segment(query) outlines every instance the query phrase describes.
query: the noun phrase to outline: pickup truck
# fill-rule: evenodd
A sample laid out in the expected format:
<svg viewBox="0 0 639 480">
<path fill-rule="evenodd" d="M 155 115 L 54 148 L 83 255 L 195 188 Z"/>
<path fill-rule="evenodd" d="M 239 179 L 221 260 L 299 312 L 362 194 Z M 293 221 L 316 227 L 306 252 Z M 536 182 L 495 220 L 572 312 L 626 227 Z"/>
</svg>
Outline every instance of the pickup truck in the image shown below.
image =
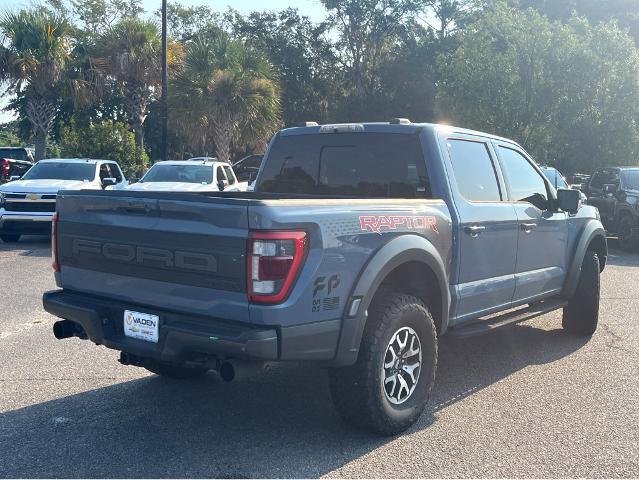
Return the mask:
<svg viewBox="0 0 639 480">
<path fill-rule="evenodd" d="M 248 185 L 247 183 L 238 181 L 230 164 L 218 161 L 214 158 L 204 157 L 185 160 L 155 162 L 139 181 L 128 186 L 126 190 L 142 191 L 206 192 L 224 191 L 245 191 Z"/>
<path fill-rule="evenodd" d="M 50 234 L 52 218 L 56 209 L 56 198 L 59 190 L 101 189 L 122 189 L 128 184 L 117 162 L 107 160 L 77 159 L 49 159 L 40 161 L 34 165 L 20 178 L 0 186 L 0 239 L 8 243 L 17 242 L 23 234 Z"/>
<path fill-rule="evenodd" d="M 602 222 L 608 233 L 617 236 L 619 245 L 623 250 L 630 251 L 636 250 L 639 245 L 639 167 L 608 167 L 596 171 L 592 176 L 585 189 L 588 197 L 587 203 L 596 207 L 601 215 Z"/>
<path fill-rule="evenodd" d="M 13 178 L 22 176 L 26 171 L 32 167 L 34 163 L 33 150 L 29 148 L 19 147 L 0 147 L 0 184 L 8 182 Z"/>
<path fill-rule="evenodd" d="M 607 257 L 606 237 L 595 208 L 581 204 L 578 190 L 555 190 L 526 152 L 516 142 L 479 132 L 431 124 L 413 124 L 403 119 L 384 123 L 313 125 L 282 130 L 270 141 L 253 193 L 175 193 L 92 191 L 60 192 L 54 225 L 53 250 L 55 277 L 59 290 L 44 293 L 44 309 L 62 319 L 52 327 L 57 338 L 79 337 L 121 352 L 120 361 L 169 377 L 194 377 L 214 368 L 227 381 L 248 374 L 267 362 L 308 361 L 326 366 L 334 405 L 343 418 L 357 426 L 385 434 L 398 434 L 415 422 L 425 408 L 435 378 L 439 337 L 477 335 L 563 307 L 563 327 L 569 334 L 591 336 L 598 327 L 599 279 Z"/>
</svg>

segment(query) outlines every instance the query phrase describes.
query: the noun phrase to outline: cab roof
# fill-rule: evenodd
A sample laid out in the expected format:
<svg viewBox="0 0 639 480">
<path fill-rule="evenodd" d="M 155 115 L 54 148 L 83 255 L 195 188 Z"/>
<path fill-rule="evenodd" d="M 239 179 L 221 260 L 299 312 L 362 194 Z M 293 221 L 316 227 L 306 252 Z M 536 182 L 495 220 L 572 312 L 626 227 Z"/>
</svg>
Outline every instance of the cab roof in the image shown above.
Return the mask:
<svg viewBox="0 0 639 480">
<path fill-rule="evenodd" d="M 101 162 L 118 163 L 114 160 L 102 159 L 74 158 L 51 158 L 49 159 L 44 159 L 39 161 L 38 163 L 58 163 L 62 162 L 67 163 L 81 163 L 98 164 L 96 163 Z"/>
<path fill-rule="evenodd" d="M 425 130 L 429 130 L 435 132 L 447 132 L 461 134 L 478 136 L 511 143 L 517 143 L 512 140 L 487 133 L 443 124 L 423 123 L 412 123 L 407 121 L 402 123 L 392 122 L 385 122 L 343 123 L 301 126 L 287 128 L 280 131 L 278 135 L 285 136 L 314 134 L 323 133 L 340 133 L 355 132 L 413 134 Z M 314 123 L 312 122 L 305 122 L 308 124 Z"/>
</svg>

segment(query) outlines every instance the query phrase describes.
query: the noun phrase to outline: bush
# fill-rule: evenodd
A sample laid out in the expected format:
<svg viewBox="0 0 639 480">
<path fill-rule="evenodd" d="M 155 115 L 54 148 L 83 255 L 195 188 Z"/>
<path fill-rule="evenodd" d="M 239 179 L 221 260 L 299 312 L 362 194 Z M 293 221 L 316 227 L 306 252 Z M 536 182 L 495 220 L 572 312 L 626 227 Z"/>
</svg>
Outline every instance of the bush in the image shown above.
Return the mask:
<svg viewBox="0 0 639 480">
<path fill-rule="evenodd" d="M 148 163 L 148 157 L 142 149 L 136 146 L 134 134 L 128 130 L 127 126 L 123 123 L 107 120 L 100 123 L 90 124 L 84 127 L 78 127 L 73 119 L 68 124 L 62 127 L 60 133 L 61 153 L 63 157 L 72 157 L 117 160 L 127 177 L 140 177 L 144 172 Z"/>
</svg>

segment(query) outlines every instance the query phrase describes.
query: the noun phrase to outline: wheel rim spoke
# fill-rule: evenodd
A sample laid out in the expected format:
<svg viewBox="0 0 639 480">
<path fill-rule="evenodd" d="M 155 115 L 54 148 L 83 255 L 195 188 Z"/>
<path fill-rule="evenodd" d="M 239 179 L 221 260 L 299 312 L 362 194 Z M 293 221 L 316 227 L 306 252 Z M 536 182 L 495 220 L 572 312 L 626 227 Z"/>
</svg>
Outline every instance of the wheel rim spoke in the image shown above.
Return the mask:
<svg viewBox="0 0 639 480">
<path fill-rule="evenodd" d="M 401 404 L 409 398 L 415 390 L 420 377 L 422 354 L 420 341 L 416 332 L 410 327 L 402 327 L 397 330 L 388 343 L 384 357 L 382 371 L 382 385 L 387 398 L 392 404 Z"/>
</svg>

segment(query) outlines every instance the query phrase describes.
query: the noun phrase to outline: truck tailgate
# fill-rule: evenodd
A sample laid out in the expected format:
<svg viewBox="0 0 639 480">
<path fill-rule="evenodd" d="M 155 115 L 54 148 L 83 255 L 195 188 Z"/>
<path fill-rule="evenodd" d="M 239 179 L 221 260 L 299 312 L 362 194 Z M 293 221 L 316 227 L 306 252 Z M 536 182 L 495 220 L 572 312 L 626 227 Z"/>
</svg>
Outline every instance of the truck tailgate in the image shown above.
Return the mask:
<svg viewBox="0 0 639 480">
<path fill-rule="evenodd" d="M 248 199 L 212 198 L 195 194 L 165 194 L 159 196 L 144 192 L 62 192 L 58 198 L 58 253 L 61 270 L 57 278 L 59 286 L 69 290 L 83 292 L 150 307 L 161 304 L 164 309 L 248 322 L 248 304 L 246 292 L 246 241 L 248 234 Z"/>
</svg>

